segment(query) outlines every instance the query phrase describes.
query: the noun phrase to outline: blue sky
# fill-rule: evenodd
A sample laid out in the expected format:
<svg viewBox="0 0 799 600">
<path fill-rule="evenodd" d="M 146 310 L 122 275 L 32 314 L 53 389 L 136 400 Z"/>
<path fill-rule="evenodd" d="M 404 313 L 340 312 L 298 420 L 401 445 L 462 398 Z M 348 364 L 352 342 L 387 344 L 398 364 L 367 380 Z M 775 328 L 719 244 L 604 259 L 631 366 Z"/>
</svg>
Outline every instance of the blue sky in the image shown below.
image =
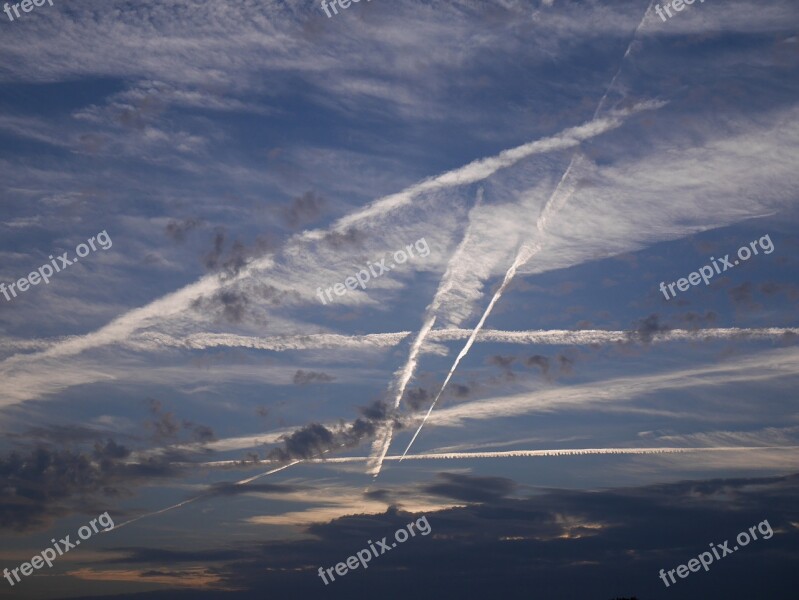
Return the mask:
<svg viewBox="0 0 799 600">
<path fill-rule="evenodd" d="M 12 587 L 1 579 L 2 594 L 24 598 L 143 597 L 359 597 L 379 590 L 388 597 L 520 595 L 531 587 L 557 598 L 790 597 L 799 536 L 797 370 L 799 124 L 797 6 L 789 0 L 696 2 L 664 23 L 647 1 L 475 0 L 360 2 L 329 19 L 316 2 L 54 1 L 10 21 L 0 12 L 0 281 L 8 285 L 104 231 L 112 242 L 8 301 L 0 295 L 0 518 L 3 567 L 13 568 L 106 510 L 118 525 Z M 433 533 L 326 587 L 315 573 L 424 514 Z M 657 575 L 766 518 L 775 536 L 667 589 Z M 317 293 L 422 239 L 430 250 L 324 305 Z M 760 239 L 759 254 L 667 300 L 658 289 Z M 407 460 L 397 461 L 422 423 Z"/>
</svg>

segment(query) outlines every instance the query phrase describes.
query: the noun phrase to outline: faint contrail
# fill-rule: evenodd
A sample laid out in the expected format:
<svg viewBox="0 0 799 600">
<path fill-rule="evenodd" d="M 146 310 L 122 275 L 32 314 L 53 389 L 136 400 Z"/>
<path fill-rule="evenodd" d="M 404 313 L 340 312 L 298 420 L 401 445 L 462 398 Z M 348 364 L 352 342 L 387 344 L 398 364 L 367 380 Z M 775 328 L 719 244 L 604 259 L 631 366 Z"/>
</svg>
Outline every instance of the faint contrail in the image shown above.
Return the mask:
<svg viewBox="0 0 799 600">
<path fill-rule="evenodd" d="M 460 362 L 467 354 L 497 301 L 501 298 L 502 294 L 515 276 L 517 270 L 541 250 L 543 239 L 532 246 L 524 244 L 519 250 L 516 258 L 506 273 L 502 284 L 493 297 L 466 343 L 454 362 L 440 390 L 405 450 L 402 457 L 409 451 L 457 368 Z M 575 185 L 571 184 L 564 190 L 570 174 L 574 166 L 578 161 L 580 156 L 577 152 L 572 158 L 560 181 L 550 197 L 544 205 L 536 224 L 537 229 L 539 234 L 543 234 L 550 218 L 560 210 L 574 191 Z M 643 24 L 652 7 L 651 2 L 642 19 L 636 28 L 620 65 L 617 71 L 599 102 L 594 114 L 595 121 L 622 69 L 624 59 L 627 57 L 640 28 Z"/>
<path fill-rule="evenodd" d="M 207 492 L 176 504 L 169 507 L 141 515 L 114 527 L 114 530 L 145 518 L 164 513 L 203 498 L 213 496 L 214 492 Z M 236 482 L 234 485 L 244 485 L 263 477 L 278 472 L 303 461 L 297 460 L 292 462 L 270 470 L 264 473 Z"/>
<path fill-rule="evenodd" d="M 264 477 L 278 472 L 300 463 L 305 462 L 312 462 L 316 460 L 324 460 L 321 456 L 331 451 L 333 449 L 328 449 L 316 454 L 313 458 L 307 459 L 298 459 L 269 470 L 263 473 L 235 482 L 234 485 L 245 485 Z M 158 515 L 183 506 L 200 499 L 213 496 L 216 492 L 211 490 L 166 508 L 141 515 L 123 523 L 115 527 L 114 530 L 147 517 Z M 250 464 L 277 464 L 283 461 L 272 460 L 267 461 L 258 461 Z M 341 444 L 339 448 L 345 447 L 345 444 Z M 240 460 L 238 464 L 243 464 Z"/>
</svg>

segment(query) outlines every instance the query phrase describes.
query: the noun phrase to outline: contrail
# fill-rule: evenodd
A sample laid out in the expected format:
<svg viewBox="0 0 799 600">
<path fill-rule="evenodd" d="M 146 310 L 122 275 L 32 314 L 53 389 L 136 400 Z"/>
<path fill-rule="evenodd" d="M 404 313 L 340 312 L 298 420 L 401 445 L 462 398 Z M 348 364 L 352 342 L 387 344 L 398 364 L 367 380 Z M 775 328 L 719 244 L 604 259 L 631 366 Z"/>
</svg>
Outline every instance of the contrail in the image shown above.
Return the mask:
<svg viewBox="0 0 799 600">
<path fill-rule="evenodd" d="M 148 333 L 136 337 L 125 345 L 138 349 L 150 349 L 150 345 L 191 349 L 204 349 L 220 347 L 235 347 L 275 351 L 290 351 L 312 349 L 333 349 L 338 348 L 359 349 L 396 347 L 414 334 L 410 331 L 400 331 L 359 335 L 322 334 L 264 337 L 256 337 L 231 334 L 202 333 L 180 338 L 160 334 Z M 485 329 L 479 332 L 476 342 L 496 342 L 514 344 L 567 345 L 584 345 L 618 343 L 635 341 L 637 333 L 633 330 L 567 330 L 563 329 L 512 331 Z M 792 334 L 799 335 L 799 328 L 704 328 L 700 329 L 673 329 L 652 334 L 651 343 L 713 339 L 773 339 Z M 468 339 L 473 330 L 461 328 L 431 329 L 426 336 L 426 342 L 444 342 Z"/>
<path fill-rule="evenodd" d="M 378 199 L 361 209 L 340 219 L 330 227 L 294 235 L 286 242 L 304 242 L 322 240 L 330 232 L 343 231 L 362 221 L 380 216 L 409 203 L 420 193 L 464 185 L 481 181 L 501 169 L 509 167 L 528 156 L 573 148 L 587 140 L 617 128 L 623 123 L 624 117 L 640 111 L 659 108 L 663 103 L 645 102 L 628 109 L 613 111 L 608 115 L 561 131 L 555 135 L 502 151 L 497 155 L 476 160 L 466 165 L 415 184 L 395 194 Z M 254 272 L 273 267 L 275 263 L 274 256 L 268 255 L 253 260 L 245 265 L 238 274 L 221 281 L 218 276 L 209 274 L 192 283 L 140 307 L 127 311 L 100 328 L 89 333 L 53 343 L 42 350 L 0 360 L 0 374 L 7 372 L 9 367 L 21 361 L 55 358 L 75 355 L 87 350 L 129 340 L 136 331 L 154 322 L 184 312 L 197 298 L 211 294 L 235 282 L 251 276 Z"/>
<path fill-rule="evenodd" d="M 212 496 L 214 492 L 207 492 L 176 504 L 169 507 L 141 515 L 116 526 L 114 530 L 145 518 L 158 515 L 183 506 L 203 498 Z M 245 485 L 263 477 L 283 470 L 304 461 L 302 460 L 297 460 L 292 462 L 270 470 L 264 473 L 236 482 L 234 485 Z"/>
<path fill-rule="evenodd" d="M 321 456 L 333 450 L 331 448 L 318 453 L 313 457 L 309 459 L 298 459 L 269 470 L 263 473 L 235 482 L 234 485 L 246 485 L 266 476 L 279 472 L 297 464 L 304 462 L 313 462 L 316 460 L 324 461 Z M 114 530 L 147 517 L 158 515 L 180 507 L 206 497 L 210 497 L 214 495 L 214 491 L 212 490 L 163 509 L 144 514 L 134 518 L 119 525 L 114 528 Z M 252 464 L 276 464 L 283 461 L 260 461 Z M 339 448 L 346 446 L 342 443 Z"/>
<path fill-rule="evenodd" d="M 594 455 L 642 455 L 717 452 L 729 452 L 759 450 L 798 450 L 799 446 L 729 446 L 725 447 L 644 447 L 622 448 L 582 448 L 470 452 L 425 453 L 405 455 L 388 455 L 383 458 L 384 461 L 485 459 L 522 457 L 552 457 Z M 252 464 L 273 464 L 269 460 L 256 463 L 246 463 L 231 460 L 200 463 L 180 463 L 178 466 L 210 468 L 227 468 Z M 356 457 L 340 457 L 308 459 L 303 461 L 312 464 L 344 464 L 368 462 L 372 458 L 366 455 Z"/>
<path fill-rule="evenodd" d="M 465 452 L 429 453 L 406 455 L 394 455 L 382 457 L 384 461 L 421 460 L 446 460 L 551 457 L 594 455 L 645 455 L 722 452 L 785 450 L 799 450 L 799 446 L 741 446 L 737 447 L 686 447 L 590 448 L 521 450 L 486 452 Z M 234 485 L 245 485 L 265 476 L 278 472 L 302 462 L 313 464 L 337 464 L 360 463 L 372 460 L 367 456 L 361 457 L 340 457 L 300 459 L 238 482 Z M 202 463 L 175 463 L 175 466 L 210 468 L 229 468 L 238 466 L 274 464 L 278 461 L 263 460 L 253 463 L 247 463 L 240 461 L 217 461 Z M 144 514 L 114 527 L 115 530 L 145 518 L 161 514 L 186 505 L 202 498 L 212 496 L 213 492 L 208 492 L 163 509 Z"/>
<path fill-rule="evenodd" d="M 587 140 L 619 127 L 623 123 L 623 118 L 640 111 L 658 108 L 665 103 L 649 101 L 641 103 L 631 108 L 610 111 L 608 115 L 600 119 L 596 119 L 596 113 L 592 120 L 577 126 L 565 129 L 552 136 L 524 144 L 501 152 L 497 155 L 476 160 L 466 165 L 414 184 L 399 192 L 378 199 L 356 213 L 342 217 L 327 230 L 342 231 L 365 219 L 386 214 L 408 204 L 421 193 L 465 185 L 482 181 L 502 169 L 510 167 L 529 156 L 572 148 Z M 315 230 L 303 233 L 302 238 L 308 240 L 319 240 L 325 235 L 325 230 Z"/>
<path fill-rule="evenodd" d="M 409 451 L 457 368 L 460 362 L 467 354 L 495 305 L 514 277 L 519 267 L 523 265 L 539 252 L 542 248 L 543 240 L 531 246 L 524 244 L 519 250 L 516 258 L 508 270 L 502 284 L 493 297 L 466 343 L 454 362 L 440 390 L 405 450 L 402 457 Z M 550 197 L 544 205 L 536 224 L 539 233 L 543 234 L 549 219 L 560 210 L 574 191 L 574 184 L 569 185 L 566 190 L 562 191 L 574 166 L 578 161 L 580 156 L 577 152 L 572 158 L 560 181 Z M 594 113 L 595 121 L 621 71 L 624 60 L 628 55 L 637 36 L 639 30 L 645 21 L 652 7 L 651 2 L 642 19 L 636 28 L 619 67 L 601 99 Z"/>
<path fill-rule="evenodd" d="M 450 259 L 447 269 L 440 283 L 432 301 L 426 310 L 426 320 L 413 343 L 406 363 L 390 387 L 396 390 L 393 406 L 395 413 L 398 408 L 408 383 L 414 374 L 423 345 L 436 320 L 435 312 L 440 308 L 443 299 L 450 290 L 453 284 L 453 276 L 470 240 L 472 223 L 470 219 L 463 238 Z M 376 478 L 381 471 L 383 460 L 387 453 L 393 437 L 394 427 L 394 419 L 387 419 L 382 425 L 373 443 L 367 472 Z M 479 188 L 474 209 L 481 207 L 483 196 L 483 189 Z"/>
</svg>

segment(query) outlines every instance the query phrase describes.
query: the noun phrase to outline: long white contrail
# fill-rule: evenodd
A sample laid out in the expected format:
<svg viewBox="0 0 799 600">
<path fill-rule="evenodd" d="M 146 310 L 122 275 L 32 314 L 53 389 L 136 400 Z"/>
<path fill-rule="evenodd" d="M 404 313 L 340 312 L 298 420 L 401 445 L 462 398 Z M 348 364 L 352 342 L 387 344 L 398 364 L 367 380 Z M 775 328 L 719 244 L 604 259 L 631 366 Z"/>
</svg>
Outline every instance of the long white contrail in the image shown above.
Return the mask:
<svg viewBox="0 0 799 600">
<path fill-rule="evenodd" d="M 540 251 L 543 243 L 543 239 L 530 246 L 525 244 L 520 248 L 514 261 L 506 273 L 502 284 L 493 297 L 466 343 L 454 362 L 442 386 L 404 452 L 403 457 L 407 454 L 452 377 L 460 362 L 467 354 L 495 305 L 516 274 L 517 270 Z M 579 160 L 580 154 L 576 152 L 557 186 L 544 206 L 535 225 L 540 238 L 552 216 L 558 212 L 572 195 L 575 188 L 575 183 L 567 183 L 572 170 Z M 651 2 L 642 19 L 636 28 L 620 65 L 617 71 L 599 102 L 594 113 L 595 121 L 622 69 L 624 59 L 628 56 L 639 30 L 645 21 L 652 7 Z"/>
<path fill-rule="evenodd" d="M 426 317 L 423 325 L 411 346 L 408 358 L 405 365 L 398 373 L 390 388 L 394 390 L 393 409 L 394 413 L 398 409 L 408 383 L 414 374 L 423 345 L 436 320 L 436 313 L 439 309 L 443 300 L 452 288 L 454 276 L 458 271 L 458 265 L 471 238 L 472 222 L 469 218 L 469 224 L 466 229 L 463 238 L 450 259 L 447 269 L 439 285 L 432 301 L 426 309 Z M 393 436 L 395 422 L 392 416 L 383 422 L 373 443 L 371 453 L 371 458 L 367 466 L 367 472 L 376 478 L 381 471 L 383 460 L 389 449 Z M 482 187 L 478 192 L 474 209 L 481 207 L 483 196 Z"/>
<path fill-rule="evenodd" d="M 330 229 L 337 231 L 343 231 L 365 219 L 381 216 L 408 204 L 418 195 L 427 192 L 475 183 L 484 180 L 500 170 L 510 167 L 530 156 L 577 147 L 582 142 L 617 128 L 623 123 L 624 118 L 641 111 L 659 108 L 665 103 L 651 101 L 641 103 L 631 108 L 611 111 L 605 116 L 599 119 L 595 115 L 593 119 L 580 125 L 563 130 L 557 134 L 502 151 L 497 155 L 476 160 L 466 165 L 415 184 L 399 192 L 379 199 L 354 214 L 345 216 L 338 220 Z M 322 229 L 302 233 L 303 239 L 314 240 L 320 239 L 326 234 Z"/>
<path fill-rule="evenodd" d="M 135 349 L 149 350 L 155 347 L 171 347 L 191 349 L 204 349 L 220 347 L 231 347 L 275 351 L 292 351 L 312 349 L 333 349 L 337 348 L 356 349 L 385 348 L 397 346 L 413 335 L 412 331 L 400 331 L 359 335 L 322 334 L 264 337 L 243 336 L 234 334 L 201 333 L 179 338 L 163 334 L 145 333 L 131 340 L 127 345 Z M 560 329 L 515 331 L 484 329 L 477 334 L 476 342 L 496 342 L 513 344 L 566 345 L 583 345 L 619 343 L 636 340 L 635 330 L 564 330 Z M 722 339 L 775 339 L 785 335 L 799 334 L 798 328 L 704 328 L 700 329 L 675 329 L 653 333 L 650 343 Z M 468 339 L 473 330 L 462 328 L 431 329 L 426 336 L 427 342 L 446 342 Z"/>
<path fill-rule="evenodd" d="M 789 451 L 798 450 L 799 446 L 728 446 L 724 447 L 644 447 L 622 448 L 584 448 L 468 452 L 425 453 L 402 456 L 398 455 L 386 455 L 383 461 L 420 460 L 449 460 L 510 458 L 517 457 L 523 458 L 576 456 L 589 455 L 642 455 L 717 452 L 735 452 L 780 450 Z M 256 463 L 245 463 L 241 461 L 228 460 L 199 463 L 180 463 L 175 466 L 211 468 L 223 468 L 244 467 L 251 465 L 273 464 L 271 461 L 260 461 Z M 371 458 L 365 455 L 355 457 L 339 457 L 308 459 L 303 462 L 314 464 L 344 464 L 368 462 Z"/>
<path fill-rule="evenodd" d="M 787 451 L 799 450 L 799 446 L 739 446 L 737 447 L 691 447 L 583 448 L 498 451 L 490 452 L 464 452 L 428 453 L 398 456 L 398 455 L 385 456 L 383 460 L 388 461 L 417 460 L 447 460 L 551 457 L 594 455 L 647 455 L 721 452 L 766 451 L 776 450 Z M 360 463 L 370 461 L 370 456 L 342 457 L 299 459 L 237 482 L 235 485 L 245 485 L 263 477 L 283 470 L 300 463 L 319 464 L 337 464 Z M 259 465 L 276 464 L 277 461 L 264 460 L 256 462 L 230 461 L 216 461 L 201 463 L 174 463 L 174 466 L 209 468 L 232 468 L 250 465 Z M 161 514 L 186 505 L 202 498 L 211 496 L 211 493 L 205 493 L 166 508 L 141 515 L 116 526 L 115 530 L 145 518 Z"/>
</svg>

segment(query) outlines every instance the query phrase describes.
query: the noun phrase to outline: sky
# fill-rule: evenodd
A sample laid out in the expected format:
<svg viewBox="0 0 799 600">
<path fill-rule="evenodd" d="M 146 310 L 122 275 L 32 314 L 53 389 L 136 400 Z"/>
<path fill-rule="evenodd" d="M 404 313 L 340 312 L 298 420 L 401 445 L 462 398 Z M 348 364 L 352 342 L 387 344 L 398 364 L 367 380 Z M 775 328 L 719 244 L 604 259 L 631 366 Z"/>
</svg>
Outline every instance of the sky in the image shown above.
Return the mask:
<svg viewBox="0 0 799 600">
<path fill-rule="evenodd" d="M 319 1 L 55 0 L 0 13 L 0 541 L 0 598 L 206 599 L 295 598 L 507 598 L 616 599 L 795 598 L 799 552 L 799 282 L 799 6 L 792 0 L 701 0 L 661 18 L 664 4 L 642 0 L 372 0 L 327 11 Z M 416 524 L 406 542 L 395 533 Z M 390 551 L 368 548 L 385 539 Z M 713 564 L 695 566 L 703 552 Z"/>
</svg>

